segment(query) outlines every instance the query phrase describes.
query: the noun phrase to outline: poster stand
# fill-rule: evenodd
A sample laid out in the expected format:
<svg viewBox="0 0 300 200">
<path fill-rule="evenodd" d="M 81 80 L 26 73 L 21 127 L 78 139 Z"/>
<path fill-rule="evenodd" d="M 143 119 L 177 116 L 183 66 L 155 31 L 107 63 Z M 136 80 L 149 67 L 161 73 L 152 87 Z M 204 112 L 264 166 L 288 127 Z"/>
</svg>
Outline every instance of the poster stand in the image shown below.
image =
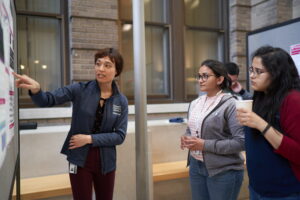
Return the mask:
<svg viewBox="0 0 300 200">
<path fill-rule="evenodd" d="M 20 199 L 20 142 L 19 127 L 18 123 L 19 119 L 18 106 L 18 91 L 15 86 L 14 82 L 14 78 L 12 74 L 13 71 L 17 71 L 17 64 L 16 19 L 16 10 L 14 0 L 0 0 L 0 181 L 0 200 L 12 199 L 12 195 L 16 181 L 16 195 L 17 199 Z"/>
</svg>

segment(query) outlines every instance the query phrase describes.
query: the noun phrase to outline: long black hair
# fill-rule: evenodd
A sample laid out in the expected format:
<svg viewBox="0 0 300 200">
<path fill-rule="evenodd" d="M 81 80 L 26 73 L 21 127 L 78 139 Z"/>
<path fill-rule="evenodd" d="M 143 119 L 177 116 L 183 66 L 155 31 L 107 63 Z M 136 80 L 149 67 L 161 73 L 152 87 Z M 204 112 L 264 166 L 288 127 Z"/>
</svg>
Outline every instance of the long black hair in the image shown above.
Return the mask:
<svg viewBox="0 0 300 200">
<path fill-rule="evenodd" d="M 206 66 L 211 69 L 216 77 L 224 76 L 224 81 L 221 83 L 220 88 L 223 90 L 229 90 L 231 85 L 231 80 L 227 74 L 227 72 L 222 63 L 218 61 L 209 59 L 206 60 L 202 62 L 200 67 L 205 66 Z"/>
<path fill-rule="evenodd" d="M 254 112 L 263 118 L 269 123 L 274 124 L 275 120 L 274 116 L 278 113 L 282 102 L 288 92 L 294 89 L 300 90 L 300 84 L 299 75 L 296 67 L 294 62 L 291 57 L 287 52 L 280 48 L 276 48 L 269 46 L 263 46 L 256 50 L 252 56 L 252 60 L 256 57 L 261 59 L 262 64 L 266 69 L 269 72 L 271 81 L 268 87 L 265 92 L 255 91 L 253 97 L 254 103 L 253 108 Z"/>
</svg>

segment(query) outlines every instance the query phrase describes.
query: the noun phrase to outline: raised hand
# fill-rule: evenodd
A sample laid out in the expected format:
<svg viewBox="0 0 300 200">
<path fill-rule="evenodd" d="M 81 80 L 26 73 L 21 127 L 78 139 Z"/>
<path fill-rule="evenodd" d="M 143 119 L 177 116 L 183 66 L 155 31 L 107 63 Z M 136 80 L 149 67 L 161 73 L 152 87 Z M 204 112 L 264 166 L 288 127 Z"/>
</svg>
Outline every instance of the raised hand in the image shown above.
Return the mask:
<svg viewBox="0 0 300 200">
<path fill-rule="evenodd" d="M 259 130 L 262 130 L 266 125 L 268 123 L 255 113 L 242 108 L 238 108 L 240 109 L 237 109 L 237 118 L 240 124 L 244 126 L 249 126 L 247 127 L 255 128 Z"/>
<path fill-rule="evenodd" d="M 234 93 L 239 93 L 242 89 L 242 85 L 237 81 L 236 81 L 232 83 L 231 87 L 232 91 L 236 92 Z"/>
<path fill-rule="evenodd" d="M 41 88 L 40 89 L 40 84 L 38 82 L 31 78 L 26 75 L 21 75 L 14 72 L 13 71 L 13 75 L 14 75 L 16 79 L 15 83 L 16 81 L 16 86 L 19 88 L 27 89 L 31 91 L 33 93 L 31 94 L 35 94 L 39 92 Z"/>
</svg>

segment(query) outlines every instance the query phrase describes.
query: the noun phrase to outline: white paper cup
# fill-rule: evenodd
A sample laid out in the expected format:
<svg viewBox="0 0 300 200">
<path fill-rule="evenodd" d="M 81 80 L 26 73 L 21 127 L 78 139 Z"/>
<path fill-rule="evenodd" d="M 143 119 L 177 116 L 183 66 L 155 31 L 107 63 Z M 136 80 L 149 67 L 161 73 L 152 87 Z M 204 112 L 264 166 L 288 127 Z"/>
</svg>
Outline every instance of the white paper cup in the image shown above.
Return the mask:
<svg viewBox="0 0 300 200">
<path fill-rule="evenodd" d="M 242 108 L 246 109 L 247 110 L 252 111 L 253 100 L 237 100 L 236 103 L 236 107 L 237 109 Z"/>
</svg>

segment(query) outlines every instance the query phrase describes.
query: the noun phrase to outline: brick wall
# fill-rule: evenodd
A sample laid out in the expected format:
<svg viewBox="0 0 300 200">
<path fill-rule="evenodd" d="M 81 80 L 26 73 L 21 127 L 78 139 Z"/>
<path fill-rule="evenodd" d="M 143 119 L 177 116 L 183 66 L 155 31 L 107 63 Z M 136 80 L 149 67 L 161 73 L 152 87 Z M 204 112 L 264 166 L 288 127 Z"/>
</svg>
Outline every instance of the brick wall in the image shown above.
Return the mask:
<svg viewBox="0 0 300 200">
<path fill-rule="evenodd" d="M 69 0 L 70 26 L 70 36 L 71 52 L 72 56 L 71 57 L 72 81 L 85 81 L 94 79 L 94 55 L 97 50 L 101 48 L 110 47 L 118 48 L 119 44 L 119 36 L 118 13 L 118 0 Z"/>
<path fill-rule="evenodd" d="M 242 81 L 246 80 L 246 35 L 248 31 L 251 31 L 268 26 L 286 21 L 287 21 L 293 18 L 300 17 L 300 0 L 230 0 L 230 13 L 229 11 L 230 19 L 230 60 L 237 63 L 240 66 L 241 70 L 240 78 Z"/>
<path fill-rule="evenodd" d="M 293 18 L 299 18 L 300 16 L 300 0 L 293 0 Z"/>
<path fill-rule="evenodd" d="M 254 30 L 270 25 L 275 24 L 277 21 L 277 0 L 262 0 L 258 1 L 259 0 L 252 2 L 251 17 L 251 29 Z"/>
<path fill-rule="evenodd" d="M 253 30 L 275 24 L 289 20 L 292 18 L 293 8 L 293 0 L 256 0 L 252 2 L 251 19 L 251 29 Z"/>
<path fill-rule="evenodd" d="M 247 79 L 246 78 L 246 35 L 251 29 L 251 0 L 230 0 L 230 12 L 229 10 L 230 20 L 229 26 L 230 34 L 230 60 L 238 64 L 240 68 L 240 79 L 242 82 Z"/>
</svg>

